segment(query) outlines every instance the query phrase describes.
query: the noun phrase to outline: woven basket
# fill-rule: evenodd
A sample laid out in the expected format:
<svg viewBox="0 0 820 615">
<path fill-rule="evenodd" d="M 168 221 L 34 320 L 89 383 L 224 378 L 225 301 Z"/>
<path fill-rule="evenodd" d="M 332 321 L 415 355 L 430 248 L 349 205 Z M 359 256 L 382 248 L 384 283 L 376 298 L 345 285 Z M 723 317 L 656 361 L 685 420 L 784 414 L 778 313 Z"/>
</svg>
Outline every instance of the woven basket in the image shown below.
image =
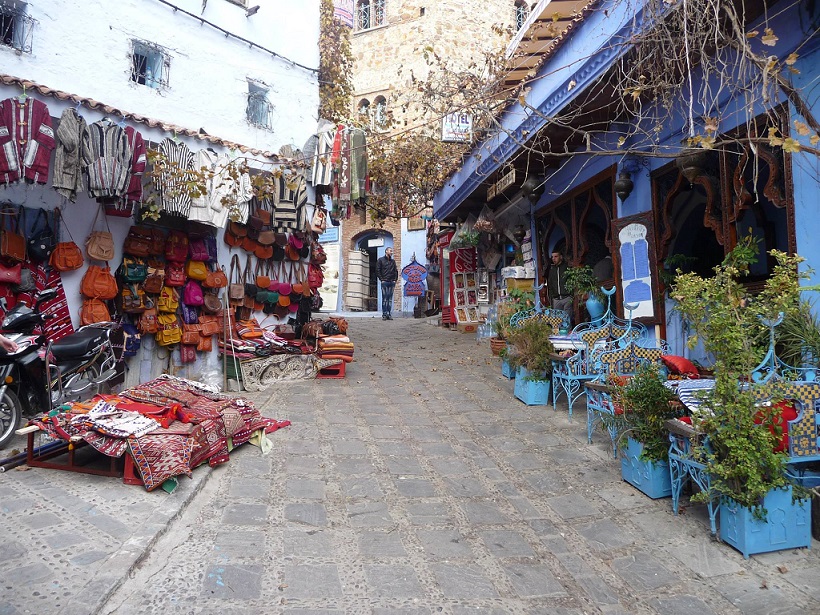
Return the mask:
<svg viewBox="0 0 820 615">
<path fill-rule="evenodd" d="M 506 346 L 506 340 L 496 337 L 490 337 L 489 342 L 491 351 L 494 356 L 499 356 L 501 352 Z"/>
</svg>

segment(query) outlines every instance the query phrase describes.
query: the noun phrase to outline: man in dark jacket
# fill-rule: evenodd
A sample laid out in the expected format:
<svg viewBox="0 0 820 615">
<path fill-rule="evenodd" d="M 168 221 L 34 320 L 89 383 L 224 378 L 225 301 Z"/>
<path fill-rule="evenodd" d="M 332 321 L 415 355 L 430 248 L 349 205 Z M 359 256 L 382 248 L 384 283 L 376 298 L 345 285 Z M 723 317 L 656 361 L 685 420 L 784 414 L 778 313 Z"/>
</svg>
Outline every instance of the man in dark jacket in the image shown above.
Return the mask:
<svg viewBox="0 0 820 615">
<path fill-rule="evenodd" d="M 573 297 L 566 288 L 566 278 L 567 264 L 560 251 L 554 250 L 551 254 L 551 266 L 548 272 L 547 279 L 548 292 L 550 300 L 550 307 L 567 311 L 571 320 L 573 309 Z"/>
<path fill-rule="evenodd" d="M 376 272 L 377 277 L 381 282 L 383 320 L 392 320 L 393 291 L 398 277 L 397 266 L 393 258 L 393 249 L 388 247 L 385 251 L 385 255 L 378 259 L 377 263 Z"/>
</svg>

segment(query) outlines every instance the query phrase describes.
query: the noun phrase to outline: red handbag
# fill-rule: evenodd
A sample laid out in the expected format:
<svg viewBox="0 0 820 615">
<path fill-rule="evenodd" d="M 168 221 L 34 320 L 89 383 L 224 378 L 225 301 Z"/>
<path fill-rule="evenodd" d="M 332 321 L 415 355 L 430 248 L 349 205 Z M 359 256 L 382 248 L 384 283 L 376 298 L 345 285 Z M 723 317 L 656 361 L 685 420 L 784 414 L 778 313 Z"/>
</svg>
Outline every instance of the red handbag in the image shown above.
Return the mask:
<svg viewBox="0 0 820 615">
<path fill-rule="evenodd" d="M 0 283 L 5 284 L 21 284 L 21 277 L 22 265 L 20 262 L 13 265 L 7 265 L 1 262 L 0 263 Z"/>
<path fill-rule="evenodd" d="M 182 287 L 185 283 L 185 277 L 184 264 L 181 262 L 170 261 L 166 263 L 165 278 L 165 286 Z"/>
</svg>

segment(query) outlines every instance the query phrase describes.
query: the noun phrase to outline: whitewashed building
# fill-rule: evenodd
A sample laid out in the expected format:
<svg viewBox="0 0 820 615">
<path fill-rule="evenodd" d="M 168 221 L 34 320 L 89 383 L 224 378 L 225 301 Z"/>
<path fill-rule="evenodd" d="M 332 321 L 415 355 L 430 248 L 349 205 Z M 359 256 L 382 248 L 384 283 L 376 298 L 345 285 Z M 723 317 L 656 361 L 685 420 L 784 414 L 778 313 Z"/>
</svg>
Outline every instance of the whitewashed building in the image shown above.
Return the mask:
<svg viewBox="0 0 820 615">
<path fill-rule="evenodd" d="M 179 138 L 194 152 L 205 148 L 247 158 L 253 167 L 271 169 L 281 146 L 303 144 L 316 129 L 318 108 L 319 0 L 59 0 L 0 0 L 0 100 L 25 95 L 46 104 L 55 128 L 63 111 L 73 107 L 90 124 L 105 117 L 139 131 L 148 143 L 157 144 L 167 137 Z M 46 185 L 18 183 L 0 187 L 0 202 L 50 210 L 59 206 L 75 242 L 81 246 L 91 227 L 98 205 L 85 191 L 72 204 L 51 187 L 51 175 Z M 85 268 L 63 274 L 63 283 L 75 327 L 81 302 L 79 287 Z M 120 263 L 122 242 L 133 219 L 107 217 L 117 251 L 111 263 L 112 270 Z M 217 234 L 221 265 L 229 261 L 221 230 Z"/>
</svg>

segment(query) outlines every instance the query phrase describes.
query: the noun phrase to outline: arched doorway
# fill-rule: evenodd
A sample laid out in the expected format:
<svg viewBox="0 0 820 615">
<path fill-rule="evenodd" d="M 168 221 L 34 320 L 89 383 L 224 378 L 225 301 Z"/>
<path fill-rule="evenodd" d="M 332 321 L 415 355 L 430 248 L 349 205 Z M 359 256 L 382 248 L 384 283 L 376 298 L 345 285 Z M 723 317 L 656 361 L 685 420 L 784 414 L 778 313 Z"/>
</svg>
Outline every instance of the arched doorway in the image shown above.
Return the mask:
<svg viewBox="0 0 820 615">
<path fill-rule="evenodd" d="M 367 230 L 353 237 L 352 242 L 352 249 L 360 252 L 366 255 L 364 260 L 365 268 L 369 275 L 364 276 L 367 280 L 366 301 L 362 307 L 363 311 L 381 311 L 381 287 L 376 275 L 376 264 L 378 259 L 384 255 L 386 248 L 394 248 L 394 238 L 390 232 L 383 230 Z M 362 283 L 361 272 L 349 267 L 347 278 L 349 287 Z"/>
</svg>

